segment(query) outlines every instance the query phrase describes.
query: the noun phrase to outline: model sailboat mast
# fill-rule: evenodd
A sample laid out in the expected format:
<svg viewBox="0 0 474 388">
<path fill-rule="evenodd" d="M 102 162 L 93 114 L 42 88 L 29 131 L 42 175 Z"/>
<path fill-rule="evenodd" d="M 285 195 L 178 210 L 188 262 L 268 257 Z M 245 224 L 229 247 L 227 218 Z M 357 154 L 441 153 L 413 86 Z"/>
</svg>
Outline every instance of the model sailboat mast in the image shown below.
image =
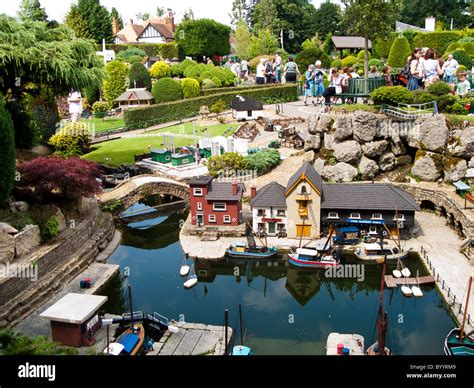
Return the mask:
<svg viewBox="0 0 474 388">
<path fill-rule="evenodd" d="M 460 341 L 458 342 L 462 343 L 464 339 L 466 334 L 464 329 L 465 329 L 468 307 L 469 305 L 470 295 L 472 287 L 473 278 L 472 275 L 469 279 L 469 283 L 468 288 L 466 302 L 465 308 L 463 316 L 463 320 L 460 332 Z"/>
</svg>

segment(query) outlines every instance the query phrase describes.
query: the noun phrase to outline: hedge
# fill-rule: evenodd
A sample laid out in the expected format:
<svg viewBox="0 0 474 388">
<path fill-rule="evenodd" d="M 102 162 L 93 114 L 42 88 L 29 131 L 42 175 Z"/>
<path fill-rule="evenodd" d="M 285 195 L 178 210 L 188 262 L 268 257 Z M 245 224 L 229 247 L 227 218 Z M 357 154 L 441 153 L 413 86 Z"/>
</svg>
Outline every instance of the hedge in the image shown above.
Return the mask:
<svg viewBox="0 0 474 388">
<path fill-rule="evenodd" d="M 416 47 L 427 47 L 435 49 L 439 53 L 445 53 L 448 46 L 452 43 L 457 41 L 463 37 L 462 32 L 452 31 L 439 31 L 435 32 L 416 35 L 415 42 Z"/>
<path fill-rule="evenodd" d="M 268 85 L 249 85 L 245 86 L 227 87 L 223 89 L 222 88 L 220 89 L 202 90 L 201 93 L 202 96 L 207 96 L 215 94 L 219 94 L 223 93 L 234 92 L 242 93 L 251 90 L 265 89 L 272 88 L 276 85 L 271 84 L 270 86 Z"/>
<path fill-rule="evenodd" d="M 230 103 L 235 96 L 240 93 L 233 91 L 209 96 L 204 96 L 191 99 L 159 104 L 146 107 L 127 110 L 124 113 L 124 119 L 126 127 L 130 130 L 143 128 L 167 122 L 198 115 L 200 110 L 201 106 L 205 105 L 209 107 L 216 101 L 220 99 L 226 103 L 226 107 L 230 107 Z M 298 101 L 297 86 L 293 85 L 285 85 L 246 91 L 244 95 L 250 97 L 269 103 L 275 100 L 283 102 Z"/>
<path fill-rule="evenodd" d="M 179 57 L 179 49 L 177 43 L 171 42 L 173 43 L 164 43 L 146 44 L 142 43 L 130 44 L 107 44 L 105 49 L 113 50 L 117 53 L 128 49 L 129 48 L 138 48 L 144 51 L 148 57 L 157 56 L 166 59 L 173 59 Z M 99 50 L 102 50 L 102 47 L 99 47 Z"/>
<path fill-rule="evenodd" d="M 414 93 L 401 86 L 394 86 L 390 87 L 381 87 L 375 90 L 371 93 L 371 97 L 375 105 L 380 105 L 385 104 L 393 106 L 396 106 L 401 103 L 408 104 L 413 103 L 414 97 Z"/>
<path fill-rule="evenodd" d="M 407 59 L 411 53 L 411 49 L 408 40 L 404 35 L 400 37 L 395 39 L 390 50 L 390 51 L 387 63 L 390 66 L 396 68 L 402 68 L 407 64 Z"/>
</svg>

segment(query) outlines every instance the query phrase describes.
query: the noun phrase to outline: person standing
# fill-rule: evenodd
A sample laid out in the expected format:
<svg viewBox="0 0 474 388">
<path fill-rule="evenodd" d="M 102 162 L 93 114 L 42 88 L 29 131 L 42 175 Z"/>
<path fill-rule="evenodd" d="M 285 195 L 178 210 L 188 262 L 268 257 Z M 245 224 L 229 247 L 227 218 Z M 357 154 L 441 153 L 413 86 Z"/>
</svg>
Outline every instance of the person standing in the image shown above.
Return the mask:
<svg viewBox="0 0 474 388">
<path fill-rule="evenodd" d="M 423 72 L 422 67 L 420 62 L 421 54 L 421 48 L 415 48 L 411 57 L 412 59 L 410 65 L 410 77 L 407 88 L 408 90 L 413 91 L 419 89 L 423 78 Z"/>
<path fill-rule="evenodd" d="M 287 83 L 296 83 L 299 72 L 299 70 L 297 64 L 293 61 L 292 57 L 290 57 L 285 65 L 284 70 L 284 76 Z"/>
<path fill-rule="evenodd" d="M 267 60 L 265 58 L 261 58 L 256 70 L 256 82 L 258 85 L 262 85 L 265 84 L 265 64 Z"/>
<path fill-rule="evenodd" d="M 329 87 L 325 90 L 324 94 L 325 102 L 326 108 L 325 106 L 325 111 L 328 112 L 330 108 L 330 105 L 331 97 L 342 93 L 342 86 L 343 76 L 338 72 L 340 71 L 336 68 L 331 71 L 331 75 L 329 81 Z"/>
<path fill-rule="evenodd" d="M 71 91 L 67 100 L 69 104 L 69 112 L 71 116 L 71 122 L 74 123 L 79 121 L 82 115 L 83 110 L 82 103 L 82 97 L 80 92 L 78 91 Z"/>
<path fill-rule="evenodd" d="M 325 73 L 321 66 L 322 66 L 321 60 L 320 62 L 319 60 L 315 62 L 314 75 L 315 92 L 314 94 L 317 99 L 318 103 L 319 103 L 323 96 L 325 91 L 324 81 L 324 77 Z"/>
<path fill-rule="evenodd" d="M 382 70 L 382 77 L 385 81 L 385 86 L 394 86 L 393 83 L 391 76 L 391 68 L 388 66 L 384 66 Z"/>
<path fill-rule="evenodd" d="M 444 81 L 449 84 L 451 85 L 452 89 L 454 89 L 456 72 L 459 67 L 459 64 L 452 54 L 448 54 L 447 61 L 443 64 L 442 68 L 444 76 Z"/>
<path fill-rule="evenodd" d="M 314 106 L 315 102 L 315 99 L 314 101 L 315 93 L 315 66 L 311 64 L 312 65 L 309 65 L 308 69 L 305 74 L 305 90 L 304 105 L 309 105 L 307 103 L 308 97 L 312 97 L 312 102 Z"/>
<path fill-rule="evenodd" d="M 425 54 L 422 64 L 423 71 L 425 79 L 425 88 L 432 84 L 440 80 L 440 75 L 442 75 L 442 70 L 437 59 L 435 57 L 434 50 L 428 49 Z"/>
<path fill-rule="evenodd" d="M 278 53 L 277 51 L 275 60 L 274 65 L 275 82 L 277 83 L 281 83 L 282 67 L 283 61 L 281 56 L 279 52 Z"/>
<path fill-rule="evenodd" d="M 273 80 L 273 61 L 267 61 L 266 65 L 265 66 L 265 72 L 266 84 L 271 84 Z"/>
<path fill-rule="evenodd" d="M 241 74 L 243 79 L 246 80 L 248 79 L 249 73 L 249 65 L 247 61 L 246 60 L 242 60 L 241 63 Z"/>
<path fill-rule="evenodd" d="M 458 97 L 462 98 L 466 96 L 470 91 L 471 86 L 469 80 L 467 80 L 467 72 L 465 71 L 461 71 L 458 76 L 458 81 L 456 85 L 456 89 L 455 93 Z"/>
</svg>

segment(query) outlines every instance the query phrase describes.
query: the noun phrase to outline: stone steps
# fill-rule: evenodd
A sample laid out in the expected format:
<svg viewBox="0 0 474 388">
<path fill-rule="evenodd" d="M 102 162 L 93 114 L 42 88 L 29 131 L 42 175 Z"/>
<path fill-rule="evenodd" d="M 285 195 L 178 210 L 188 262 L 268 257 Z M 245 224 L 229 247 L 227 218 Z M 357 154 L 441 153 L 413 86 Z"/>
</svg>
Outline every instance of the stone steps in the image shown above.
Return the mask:
<svg viewBox="0 0 474 388">
<path fill-rule="evenodd" d="M 88 243 L 84 245 L 68 260 L 49 274 L 45 276 L 39 281 L 34 284 L 4 306 L 3 311 L 0 315 L 0 326 L 8 326 L 13 327 L 31 313 L 39 308 L 53 296 L 61 290 L 63 286 L 73 280 L 89 266 L 95 259 L 99 252 L 98 245 L 107 246 L 106 242 L 112 239 L 114 232 L 113 220 L 110 218 L 99 224 L 98 231 L 89 239 Z"/>
</svg>

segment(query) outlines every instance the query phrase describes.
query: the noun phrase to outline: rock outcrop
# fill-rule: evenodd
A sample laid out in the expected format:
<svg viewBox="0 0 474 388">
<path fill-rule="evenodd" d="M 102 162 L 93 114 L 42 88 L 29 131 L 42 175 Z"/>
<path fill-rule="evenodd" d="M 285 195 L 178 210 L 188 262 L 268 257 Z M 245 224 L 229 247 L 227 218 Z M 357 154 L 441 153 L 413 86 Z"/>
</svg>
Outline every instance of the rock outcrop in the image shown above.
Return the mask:
<svg viewBox="0 0 474 388">
<path fill-rule="evenodd" d="M 349 164 L 341 162 L 343 163 L 338 163 L 334 166 L 325 166 L 322 170 L 322 177 L 330 181 L 341 182 L 351 182 L 358 174 L 357 169 Z"/>
<path fill-rule="evenodd" d="M 20 257 L 31 252 L 35 248 L 40 245 L 41 241 L 40 228 L 36 225 L 27 225 L 21 232 L 14 236 L 15 248 L 15 256 Z"/>
<path fill-rule="evenodd" d="M 352 163 L 357 164 L 362 156 L 362 152 L 360 144 L 354 140 L 351 140 L 340 143 L 333 143 L 334 155 L 338 162 Z"/>
<path fill-rule="evenodd" d="M 443 169 L 442 159 L 440 155 L 435 153 L 420 150 L 417 152 L 414 165 L 411 171 L 414 176 L 425 181 L 435 181 L 439 179 L 442 175 Z"/>
<path fill-rule="evenodd" d="M 14 237 L 9 234 L 2 232 L 0 232 L 0 264 L 5 264 L 9 262 L 14 261 L 13 260 L 15 256 L 15 242 Z"/>
</svg>

